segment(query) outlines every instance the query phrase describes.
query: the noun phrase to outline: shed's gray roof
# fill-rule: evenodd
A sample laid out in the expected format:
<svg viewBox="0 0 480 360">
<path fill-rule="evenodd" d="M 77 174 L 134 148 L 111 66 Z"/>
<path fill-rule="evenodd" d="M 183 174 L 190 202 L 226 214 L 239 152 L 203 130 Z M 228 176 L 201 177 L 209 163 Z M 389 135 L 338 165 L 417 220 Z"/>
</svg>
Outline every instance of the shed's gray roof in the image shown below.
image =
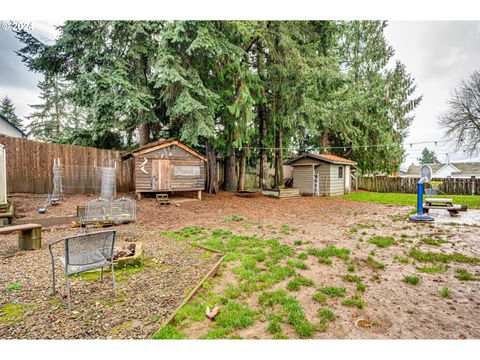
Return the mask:
<svg viewBox="0 0 480 360">
<path fill-rule="evenodd" d="M 318 154 L 308 153 L 304 153 L 299 156 L 295 158 L 290 159 L 284 162 L 285 165 L 291 165 L 295 162 L 302 159 L 307 158 L 309 158 L 335 164 L 352 165 L 356 165 L 356 162 L 353 161 L 342 157 L 331 154 Z"/>
</svg>

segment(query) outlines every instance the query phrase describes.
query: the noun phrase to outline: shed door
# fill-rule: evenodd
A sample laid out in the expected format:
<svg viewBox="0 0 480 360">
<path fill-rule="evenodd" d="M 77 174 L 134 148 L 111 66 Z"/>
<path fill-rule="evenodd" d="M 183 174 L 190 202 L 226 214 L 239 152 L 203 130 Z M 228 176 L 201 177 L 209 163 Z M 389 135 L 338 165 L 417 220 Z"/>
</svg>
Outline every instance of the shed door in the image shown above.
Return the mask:
<svg viewBox="0 0 480 360">
<path fill-rule="evenodd" d="M 171 190 L 171 186 L 170 182 L 171 176 L 171 160 L 166 160 L 154 159 L 152 165 L 153 187 L 153 191 L 167 191 Z"/>
</svg>

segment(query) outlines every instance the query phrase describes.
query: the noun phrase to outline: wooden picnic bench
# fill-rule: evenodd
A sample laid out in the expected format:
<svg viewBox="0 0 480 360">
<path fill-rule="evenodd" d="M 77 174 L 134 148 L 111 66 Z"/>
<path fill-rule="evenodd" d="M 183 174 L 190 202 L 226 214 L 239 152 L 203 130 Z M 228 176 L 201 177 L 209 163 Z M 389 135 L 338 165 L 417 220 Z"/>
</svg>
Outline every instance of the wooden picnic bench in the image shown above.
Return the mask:
<svg viewBox="0 0 480 360">
<path fill-rule="evenodd" d="M 42 225 L 38 224 L 30 223 L 20 225 L 8 226 L 0 228 L 0 234 L 4 234 L 19 231 L 19 246 L 21 249 L 30 250 L 40 249 L 42 245 L 41 240 L 41 233 Z"/>
<path fill-rule="evenodd" d="M 423 213 L 428 213 L 430 209 L 443 209 L 448 211 L 451 216 L 457 216 L 460 211 L 467 211 L 468 206 L 462 205 L 453 205 L 453 199 L 447 198 L 426 198 L 425 203 L 423 207 Z"/>
</svg>

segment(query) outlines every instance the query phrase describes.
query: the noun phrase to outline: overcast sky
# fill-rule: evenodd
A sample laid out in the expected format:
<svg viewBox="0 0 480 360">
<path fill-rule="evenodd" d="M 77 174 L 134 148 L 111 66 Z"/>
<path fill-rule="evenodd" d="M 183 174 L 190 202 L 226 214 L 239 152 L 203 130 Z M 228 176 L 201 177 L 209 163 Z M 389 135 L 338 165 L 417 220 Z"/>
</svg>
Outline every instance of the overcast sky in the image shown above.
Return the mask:
<svg viewBox="0 0 480 360">
<path fill-rule="evenodd" d="M 452 146 L 447 143 L 408 145 L 412 142 L 443 140 L 443 130 L 437 125 L 438 115 L 446 109 L 449 91 L 457 86 L 461 80 L 466 78 L 475 70 L 480 70 L 480 22 L 458 21 L 391 21 L 386 31 L 386 37 L 395 50 L 395 58 L 403 62 L 416 81 L 418 95 L 423 95 L 423 100 L 415 111 L 415 119 L 411 127 L 409 136 L 404 143 L 408 154 L 405 165 L 415 162 L 422 149 L 427 146 L 438 154 L 441 161 L 445 161 L 448 152 L 451 161 L 480 161 L 480 156 L 469 156 L 461 151 L 454 154 Z M 0 30 L 0 97 L 9 96 L 15 104 L 18 114 L 23 117 L 31 111 L 28 105 L 39 103 L 37 84 L 41 77 L 37 74 L 29 72 L 14 51 L 19 49 L 21 45 L 11 31 Z M 32 24 L 34 34 L 44 41 L 53 41 L 57 34 L 55 27 L 61 22 L 36 21 Z"/>
</svg>

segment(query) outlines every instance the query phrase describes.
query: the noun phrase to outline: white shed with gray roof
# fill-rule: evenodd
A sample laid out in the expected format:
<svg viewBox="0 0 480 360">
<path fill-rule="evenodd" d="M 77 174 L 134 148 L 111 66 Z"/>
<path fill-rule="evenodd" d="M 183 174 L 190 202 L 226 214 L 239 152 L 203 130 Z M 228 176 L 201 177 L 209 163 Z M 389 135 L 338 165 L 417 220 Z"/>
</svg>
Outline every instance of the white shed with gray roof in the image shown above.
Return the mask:
<svg viewBox="0 0 480 360">
<path fill-rule="evenodd" d="M 299 189 L 302 195 L 324 196 L 341 195 L 351 192 L 351 167 L 357 165 L 354 161 L 330 154 L 317 154 L 305 153 L 297 157 L 289 160 L 283 164 L 292 166 L 293 182 L 293 187 Z"/>
</svg>

